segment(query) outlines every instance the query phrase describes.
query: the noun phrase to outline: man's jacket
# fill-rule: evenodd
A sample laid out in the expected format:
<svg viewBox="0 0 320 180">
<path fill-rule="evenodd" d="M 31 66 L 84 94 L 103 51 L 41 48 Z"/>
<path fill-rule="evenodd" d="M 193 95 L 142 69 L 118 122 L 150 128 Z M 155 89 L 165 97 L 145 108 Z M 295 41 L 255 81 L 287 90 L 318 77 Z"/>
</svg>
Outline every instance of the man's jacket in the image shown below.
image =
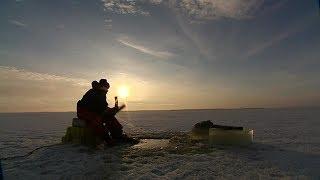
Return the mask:
<svg viewBox="0 0 320 180">
<path fill-rule="evenodd" d="M 94 89 L 90 89 L 90 90 L 86 92 L 86 93 L 81 100 L 79 100 L 77 104 L 78 108 L 83 108 L 89 111 L 94 112 L 100 115 L 102 115 L 107 108 L 108 108 L 108 104 L 106 100 L 106 95 L 103 91 Z"/>
</svg>

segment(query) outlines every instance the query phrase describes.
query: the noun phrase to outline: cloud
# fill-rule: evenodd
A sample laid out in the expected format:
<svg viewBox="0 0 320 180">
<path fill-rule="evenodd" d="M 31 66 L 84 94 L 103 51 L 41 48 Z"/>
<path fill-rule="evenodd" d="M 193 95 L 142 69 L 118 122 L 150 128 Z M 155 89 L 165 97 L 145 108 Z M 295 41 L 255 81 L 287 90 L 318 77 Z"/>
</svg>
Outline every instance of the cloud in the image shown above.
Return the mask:
<svg viewBox="0 0 320 180">
<path fill-rule="evenodd" d="M 145 7 L 149 5 L 153 5 L 153 6 L 161 4 L 167 7 L 175 10 L 180 14 L 182 14 L 192 19 L 205 20 L 210 20 L 219 18 L 223 18 L 242 19 L 252 17 L 252 14 L 258 10 L 260 6 L 264 3 L 264 0 L 102 0 L 103 3 L 106 10 L 119 14 L 151 15 L 150 13 Z"/>
<path fill-rule="evenodd" d="M 301 19 L 289 28 L 286 28 L 285 31 L 282 32 L 274 36 L 268 40 L 262 42 L 262 43 L 254 45 L 254 48 L 249 49 L 246 54 L 246 58 L 247 57 L 253 56 L 259 53 L 264 51 L 265 49 L 269 48 L 274 45 L 300 32 L 309 27 L 312 23 L 310 19 L 305 20 L 306 19 Z"/>
<path fill-rule="evenodd" d="M 19 21 L 15 20 L 9 20 L 9 24 L 10 23 L 14 25 L 22 27 L 26 27 L 27 25 Z"/>
<path fill-rule="evenodd" d="M 268 41 L 267 41 L 255 46 L 255 47 L 251 49 L 247 52 L 247 56 L 249 57 L 257 54 L 272 46 L 277 43 L 288 38 L 290 36 L 296 32 L 284 32 L 282 33 L 277 35 Z"/>
<path fill-rule="evenodd" d="M 112 19 L 106 19 L 105 22 L 108 23 L 112 23 Z"/>
<path fill-rule="evenodd" d="M 266 7 L 268 8 L 263 8 L 260 12 L 259 10 L 259 15 L 267 15 L 274 12 L 275 11 L 276 11 L 285 6 L 290 0 L 282 0 L 280 1 L 276 1 L 270 4 L 266 4 Z"/>
<path fill-rule="evenodd" d="M 150 4 L 157 5 L 161 4 L 163 1 L 164 0 L 144 0 L 146 1 L 150 3 Z"/>
<path fill-rule="evenodd" d="M 263 4 L 264 0 L 169 0 L 169 7 L 173 8 L 187 16 L 194 19 L 205 20 L 210 20 L 219 18 L 223 18 L 242 19 L 251 17 L 254 12 Z"/>
<path fill-rule="evenodd" d="M 22 69 L 19 69 L 14 67 L 0 66 L 0 74 L 1 80 L 14 80 L 12 81 L 21 80 L 40 81 L 51 81 L 72 83 L 73 85 L 82 86 L 88 86 L 88 83 L 90 86 L 90 82 L 88 80 L 77 78 L 72 78 L 61 76 L 54 75 L 42 73 L 33 72 Z"/>
<path fill-rule="evenodd" d="M 104 4 L 105 10 L 107 10 L 113 12 L 117 14 L 126 14 L 137 15 L 135 14 L 147 16 L 150 15 L 149 12 L 148 12 L 144 10 L 139 6 L 136 5 L 136 1 L 132 0 L 102 0 L 102 1 Z"/>
<path fill-rule="evenodd" d="M 106 24 L 105 27 L 107 30 L 111 30 L 113 26 L 111 25 L 113 24 Z"/>
<path fill-rule="evenodd" d="M 130 47 L 146 54 L 148 54 L 157 57 L 167 59 L 174 56 L 174 54 L 170 52 L 166 51 L 159 51 L 153 50 L 144 46 L 140 45 L 137 44 L 131 41 L 130 41 L 126 38 L 119 38 L 117 41 L 122 44 L 126 46 Z"/>
<path fill-rule="evenodd" d="M 0 66 L 0 112 L 7 112 L 46 111 L 70 111 L 75 110 L 76 103 L 82 96 L 85 91 L 91 86 L 89 81 L 84 79 L 67 77 L 28 71 L 23 69 L 19 69 L 14 67 Z"/>
</svg>

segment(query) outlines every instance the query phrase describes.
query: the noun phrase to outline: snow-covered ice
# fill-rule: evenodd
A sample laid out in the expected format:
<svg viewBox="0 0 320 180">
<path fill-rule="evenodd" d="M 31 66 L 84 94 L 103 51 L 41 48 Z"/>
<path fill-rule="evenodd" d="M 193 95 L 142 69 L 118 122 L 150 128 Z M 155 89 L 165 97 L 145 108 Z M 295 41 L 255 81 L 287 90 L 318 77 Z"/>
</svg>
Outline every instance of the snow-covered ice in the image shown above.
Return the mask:
<svg viewBox="0 0 320 180">
<path fill-rule="evenodd" d="M 173 111 L 148 111 L 124 112 L 118 116 L 124 125 L 127 133 L 135 137 L 142 138 L 141 143 L 133 146 L 125 145 L 102 149 L 92 149 L 82 146 L 69 144 L 65 145 L 59 144 L 66 129 L 70 124 L 74 113 L 34 113 L 0 114 L 0 136 L 1 158 L 25 154 L 38 147 L 46 145 L 54 145 L 34 151 L 30 156 L 3 160 L 4 179 L 102 179 L 106 178 L 137 179 L 184 179 L 219 178 L 233 179 L 237 178 L 252 179 L 276 179 L 280 178 L 299 179 L 318 179 L 320 175 L 320 133 L 318 129 L 319 125 L 320 109 L 314 108 L 308 109 L 255 109 L 221 110 L 195 110 Z M 187 132 L 191 129 L 192 125 L 203 120 L 210 120 L 218 124 L 244 126 L 255 130 L 254 144 L 247 147 L 236 147 L 220 146 L 210 147 L 204 142 L 196 142 L 188 140 Z"/>
</svg>

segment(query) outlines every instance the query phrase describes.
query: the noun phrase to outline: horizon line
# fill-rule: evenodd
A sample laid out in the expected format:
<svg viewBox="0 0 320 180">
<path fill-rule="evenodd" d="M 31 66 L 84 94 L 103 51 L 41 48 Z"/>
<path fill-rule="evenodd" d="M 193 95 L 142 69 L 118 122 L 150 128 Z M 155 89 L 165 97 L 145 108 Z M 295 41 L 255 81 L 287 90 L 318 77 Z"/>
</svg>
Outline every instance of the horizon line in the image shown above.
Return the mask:
<svg viewBox="0 0 320 180">
<path fill-rule="evenodd" d="M 174 109 L 155 109 L 137 110 L 124 110 L 120 112 L 131 112 L 148 111 L 183 111 L 202 110 L 244 110 L 249 109 L 247 110 L 260 109 L 288 109 L 307 108 L 320 108 L 320 106 L 297 106 L 287 107 L 283 106 L 285 107 L 248 107 L 230 108 L 196 108 Z M 0 112 L 0 114 L 4 114 L 23 113 L 76 113 L 76 111 L 18 111 L 16 112 Z"/>
</svg>

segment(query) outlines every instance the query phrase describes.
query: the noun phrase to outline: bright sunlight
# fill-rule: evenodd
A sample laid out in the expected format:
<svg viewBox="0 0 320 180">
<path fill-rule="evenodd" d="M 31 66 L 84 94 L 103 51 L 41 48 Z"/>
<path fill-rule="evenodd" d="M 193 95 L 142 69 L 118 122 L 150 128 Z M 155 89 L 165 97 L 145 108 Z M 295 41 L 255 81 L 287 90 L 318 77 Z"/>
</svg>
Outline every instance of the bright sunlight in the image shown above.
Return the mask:
<svg viewBox="0 0 320 180">
<path fill-rule="evenodd" d="M 118 89 L 118 94 L 119 98 L 127 98 L 129 94 L 129 90 L 127 86 L 120 86 Z"/>
</svg>

